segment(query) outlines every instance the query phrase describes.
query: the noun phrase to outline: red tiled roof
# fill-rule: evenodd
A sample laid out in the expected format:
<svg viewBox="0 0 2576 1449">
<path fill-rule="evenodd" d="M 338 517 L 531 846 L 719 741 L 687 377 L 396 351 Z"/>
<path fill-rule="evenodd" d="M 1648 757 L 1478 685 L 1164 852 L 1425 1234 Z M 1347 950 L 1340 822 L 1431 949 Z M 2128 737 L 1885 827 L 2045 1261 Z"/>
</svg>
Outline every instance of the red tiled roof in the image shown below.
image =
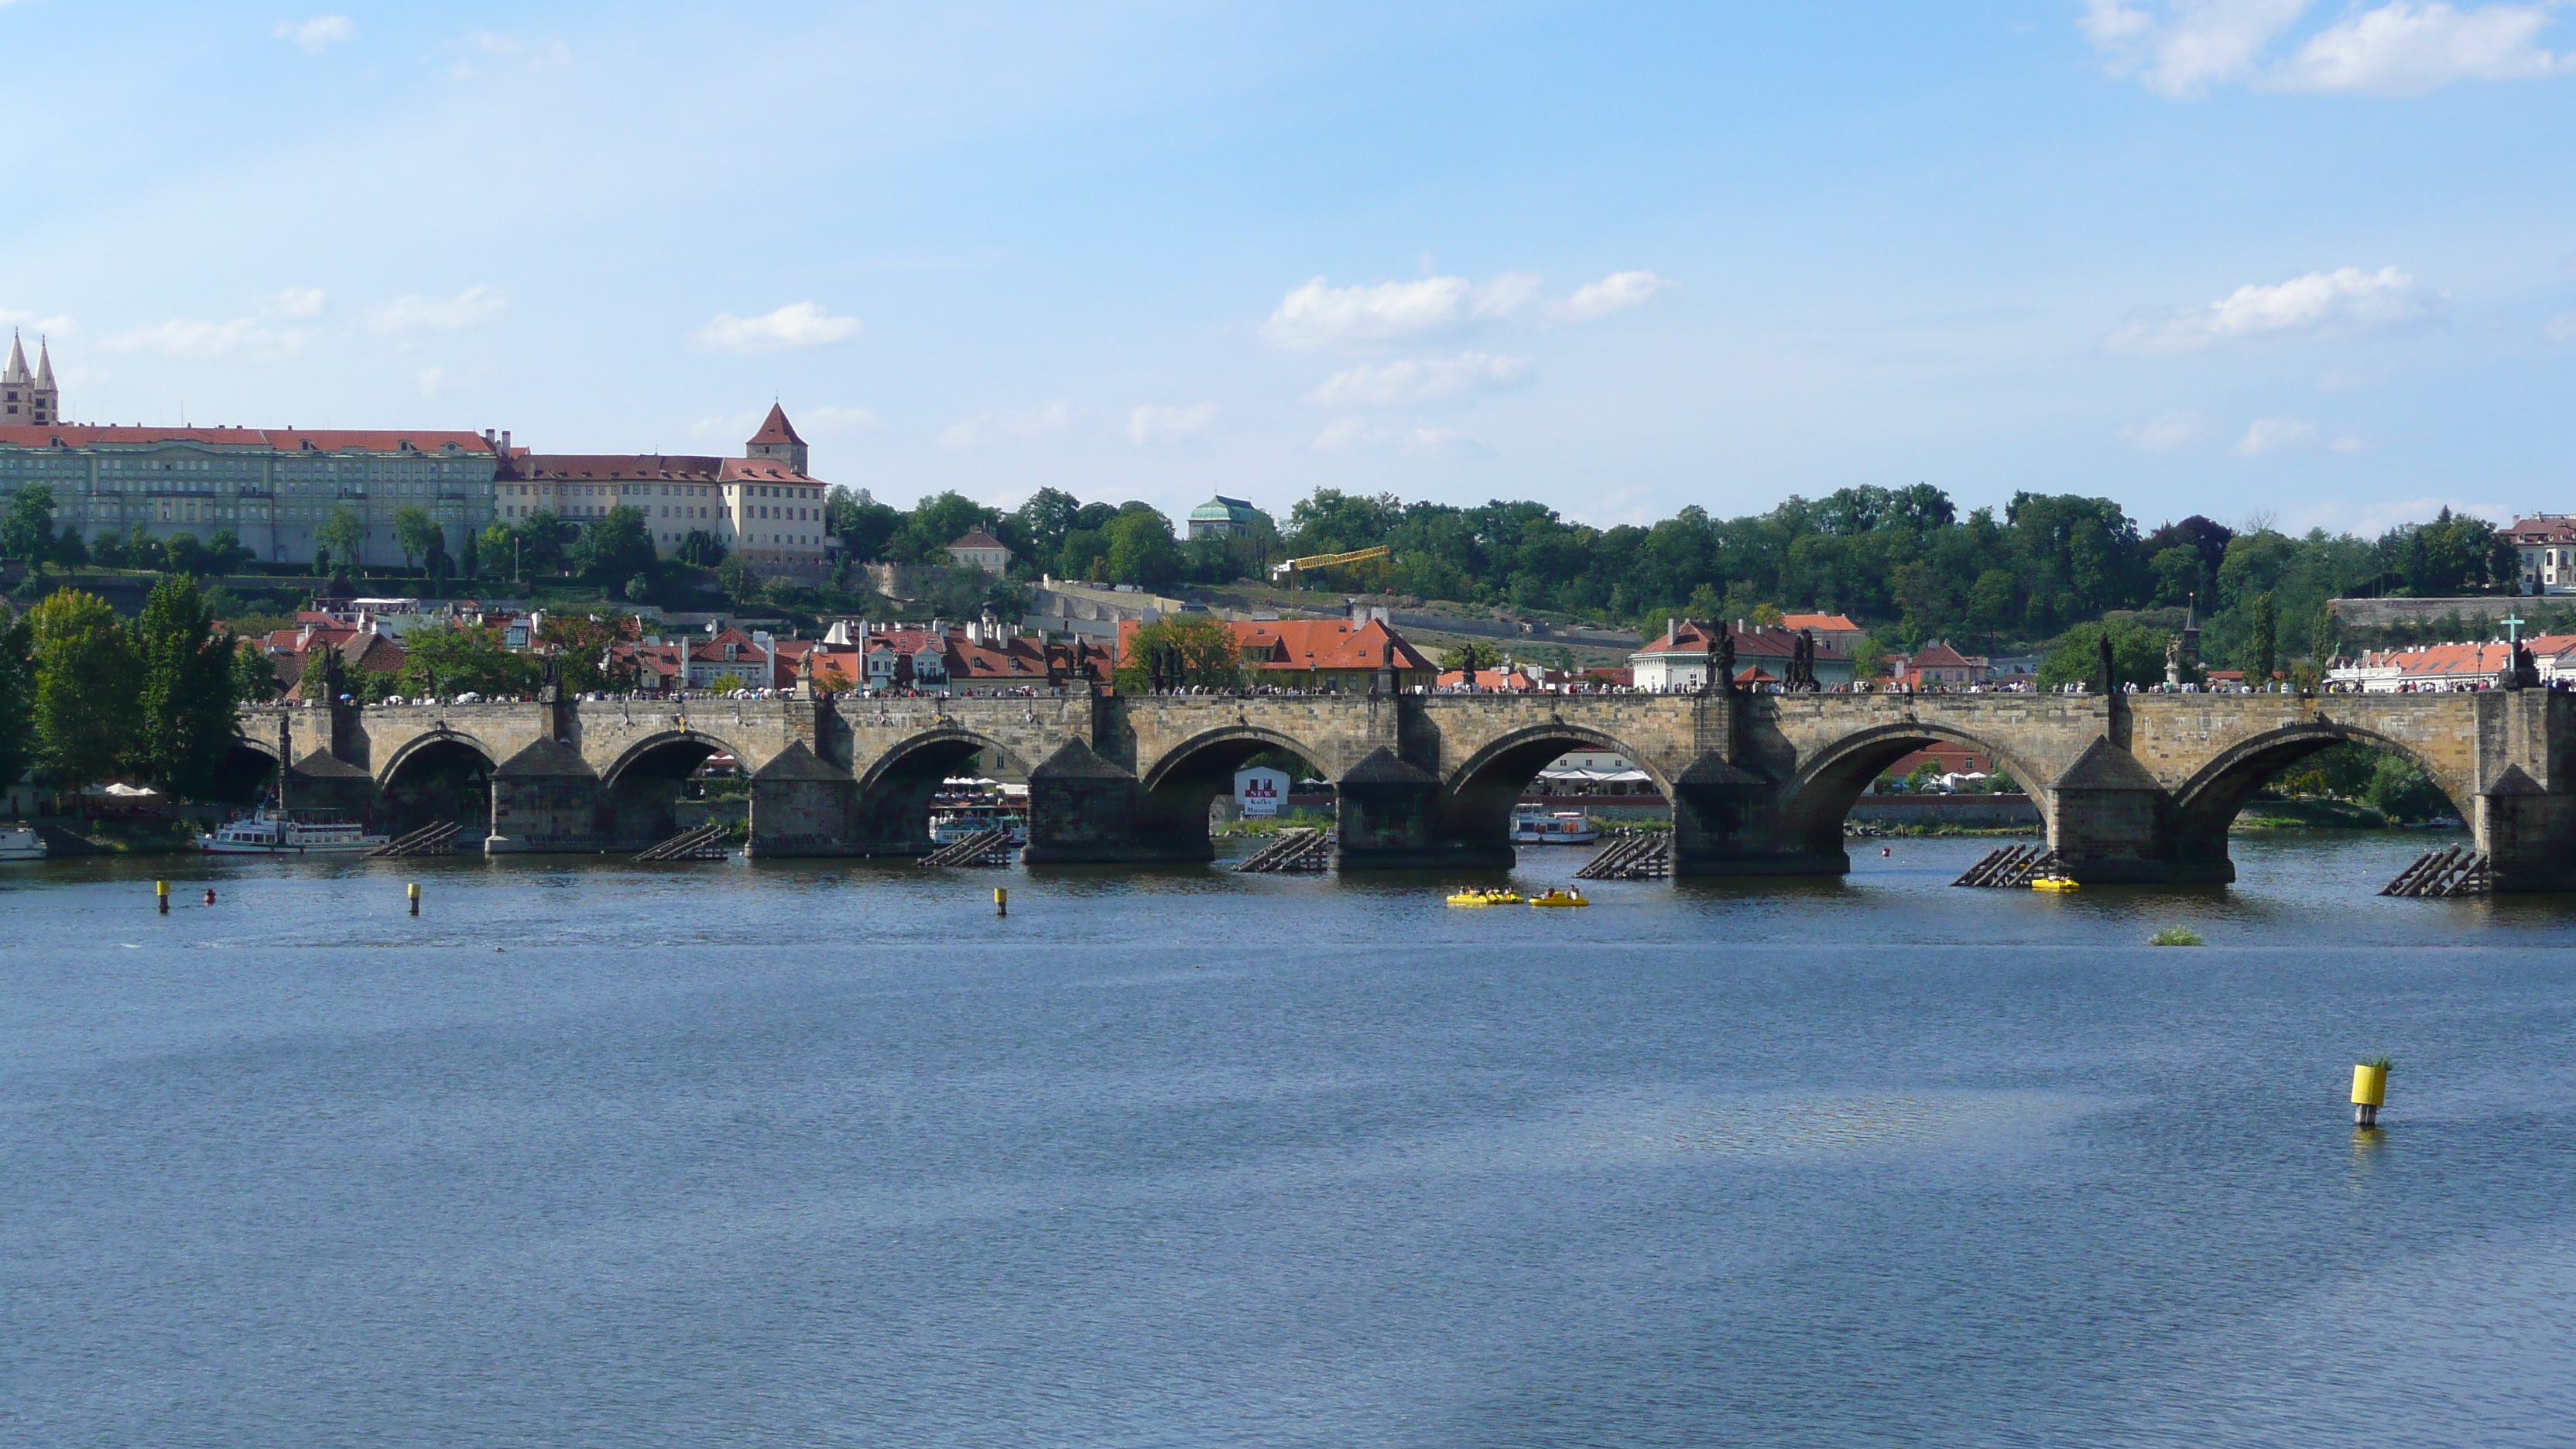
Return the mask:
<svg viewBox="0 0 2576 1449">
<path fill-rule="evenodd" d="M 1299 621 L 1230 621 L 1227 626 L 1233 633 L 1246 666 L 1277 670 L 1393 668 L 1410 671 L 1433 671 L 1435 664 L 1380 621 L 1357 626 L 1342 620 L 1303 620 Z M 1121 624 L 1122 644 L 1133 625 Z"/>
<path fill-rule="evenodd" d="M 1813 629 L 1823 633 L 1862 633 L 1861 627 L 1845 616 L 1837 614 L 1787 614 L 1782 617 L 1782 626 L 1791 630 Z"/>
<path fill-rule="evenodd" d="M 759 429 L 748 441 L 748 445 L 804 444 L 804 440 L 795 433 L 781 405 L 774 403 Z"/>
<path fill-rule="evenodd" d="M 2576 518 L 2562 515 L 2556 516 L 2544 515 L 2532 518 L 2516 520 L 2505 532 L 2518 544 L 2557 544 L 2576 543 Z"/>
<path fill-rule="evenodd" d="M 1911 668 L 1918 670 L 1925 668 L 1972 668 L 1971 662 L 1952 648 L 1944 641 L 1937 641 L 1917 651 L 1908 662 Z"/>
<path fill-rule="evenodd" d="M 374 452 L 414 451 L 425 454 L 450 450 L 497 457 L 498 446 L 477 433 L 433 430 L 317 430 L 199 427 L 37 425 L 0 427 L 0 445 L 27 447 L 112 445 L 137 445 L 181 440 L 219 447 L 281 451 L 316 450 L 326 452 L 353 449 Z"/>
<path fill-rule="evenodd" d="M 977 549 L 981 550 L 1006 549 L 1006 545 L 986 531 L 977 528 L 960 537 L 946 547 L 950 549 Z"/>
<path fill-rule="evenodd" d="M 698 455 L 549 455 L 528 453 L 518 456 L 508 466 L 505 478 L 525 480 L 598 481 L 681 481 L 707 483 L 749 481 L 814 484 L 818 481 L 799 473 L 783 459 L 765 458 L 740 459 Z"/>
</svg>

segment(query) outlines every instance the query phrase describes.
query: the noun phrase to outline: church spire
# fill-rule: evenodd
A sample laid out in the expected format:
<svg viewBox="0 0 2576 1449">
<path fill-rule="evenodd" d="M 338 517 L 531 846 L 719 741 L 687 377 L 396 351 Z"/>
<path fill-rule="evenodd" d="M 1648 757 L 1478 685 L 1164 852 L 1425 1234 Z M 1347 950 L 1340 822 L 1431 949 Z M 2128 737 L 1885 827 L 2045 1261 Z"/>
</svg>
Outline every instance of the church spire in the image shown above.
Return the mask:
<svg viewBox="0 0 2576 1449">
<path fill-rule="evenodd" d="M 6 369 L 0 371 L 0 383 L 25 386 L 30 380 L 22 344 L 15 329 L 13 329 L 12 345 Z"/>
<path fill-rule="evenodd" d="M 50 390 L 56 386 L 50 360 L 49 339 L 40 335 L 40 356 L 35 379 L 35 386 L 40 389 Z"/>
</svg>

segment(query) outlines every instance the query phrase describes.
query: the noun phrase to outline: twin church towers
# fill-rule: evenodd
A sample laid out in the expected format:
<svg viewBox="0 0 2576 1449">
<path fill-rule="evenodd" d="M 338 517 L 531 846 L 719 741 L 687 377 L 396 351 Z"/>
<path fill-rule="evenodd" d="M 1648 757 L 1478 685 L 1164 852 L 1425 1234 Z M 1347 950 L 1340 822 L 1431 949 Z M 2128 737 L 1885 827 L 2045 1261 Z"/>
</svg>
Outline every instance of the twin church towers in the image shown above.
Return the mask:
<svg viewBox="0 0 2576 1449">
<path fill-rule="evenodd" d="M 50 362 L 49 346 L 40 338 L 40 358 L 35 372 L 30 375 L 21 343 L 14 334 L 5 371 L 0 371 L 0 427 L 49 425 L 60 422 L 59 391 Z"/>
</svg>

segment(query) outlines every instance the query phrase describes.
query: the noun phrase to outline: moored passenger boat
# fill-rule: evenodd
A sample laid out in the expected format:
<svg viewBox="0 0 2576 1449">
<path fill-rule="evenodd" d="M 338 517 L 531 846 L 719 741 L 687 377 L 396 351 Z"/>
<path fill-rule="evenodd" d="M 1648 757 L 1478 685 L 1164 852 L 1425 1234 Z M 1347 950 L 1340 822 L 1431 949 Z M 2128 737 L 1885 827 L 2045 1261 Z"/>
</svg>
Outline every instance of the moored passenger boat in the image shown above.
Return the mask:
<svg viewBox="0 0 2576 1449">
<path fill-rule="evenodd" d="M 389 836 L 367 832 L 362 824 L 341 819 L 330 810 L 262 811 L 226 823 L 211 834 L 198 835 L 201 852 L 211 854 L 288 854 L 363 853 L 388 843 Z"/>
</svg>

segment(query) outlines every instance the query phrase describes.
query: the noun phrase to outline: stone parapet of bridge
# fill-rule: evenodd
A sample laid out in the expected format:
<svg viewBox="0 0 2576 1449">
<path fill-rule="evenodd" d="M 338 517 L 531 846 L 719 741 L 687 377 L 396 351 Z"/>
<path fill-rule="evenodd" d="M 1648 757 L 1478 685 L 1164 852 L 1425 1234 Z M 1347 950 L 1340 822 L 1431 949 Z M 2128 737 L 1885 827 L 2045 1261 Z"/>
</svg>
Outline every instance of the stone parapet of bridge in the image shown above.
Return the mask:
<svg viewBox="0 0 2576 1449">
<path fill-rule="evenodd" d="M 1892 762 L 1936 740 L 1975 746 L 2028 789 L 2069 872 L 2095 882 L 2231 880 L 2225 830 L 2253 789 L 2309 754 L 2351 741 L 2413 760 L 2461 808 L 2508 890 L 2576 886 L 2576 719 L 2566 693 L 2532 690 L 2437 695 L 2013 694 L 1184 695 L 1123 698 L 1078 691 L 1014 697 L 580 701 L 243 710 L 243 743 L 284 760 L 292 796 L 371 811 L 390 829 L 449 817 L 481 828 L 489 850 L 636 850 L 672 833 L 680 784 L 712 754 L 731 755 L 750 776 L 753 855 L 915 855 L 927 850 L 930 803 L 942 780 L 970 766 L 1030 781 L 1032 863 L 1209 860 L 1208 807 L 1246 760 L 1285 751 L 1336 783 L 1344 868 L 1510 865 L 1509 814 L 1532 776 L 1569 750 L 1609 750 L 1635 761 L 1673 802 L 1676 875 L 1820 874 L 1848 870 L 1841 830 L 1853 803 Z"/>
</svg>

